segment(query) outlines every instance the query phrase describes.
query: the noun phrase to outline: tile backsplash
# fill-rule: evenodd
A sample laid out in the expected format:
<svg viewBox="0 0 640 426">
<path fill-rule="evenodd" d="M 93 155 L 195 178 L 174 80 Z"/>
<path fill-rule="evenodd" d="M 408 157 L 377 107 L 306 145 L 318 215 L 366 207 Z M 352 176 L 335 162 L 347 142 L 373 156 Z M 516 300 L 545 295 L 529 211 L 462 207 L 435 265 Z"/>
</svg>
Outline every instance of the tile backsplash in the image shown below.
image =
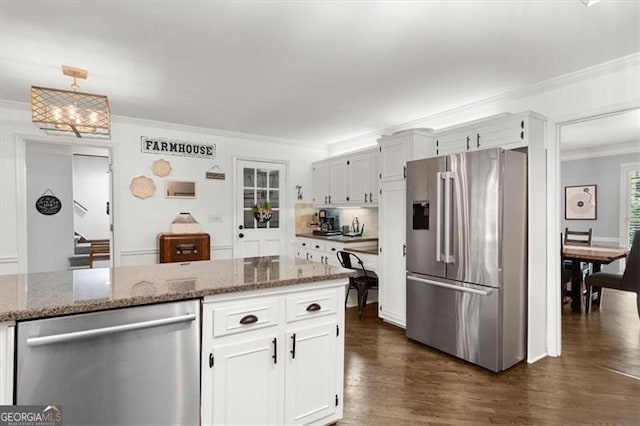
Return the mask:
<svg viewBox="0 0 640 426">
<path fill-rule="evenodd" d="M 347 225 L 351 226 L 354 218 L 357 217 L 361 228 L 364 224 L 364 228 L 363 237 L 378 237 L 378 208 L 347 208 L 345 209 L 336 209 L 338 213 L 341 226 Z"/>
<path fill-rule="evenodd" d="M 340 226 L 348 225 L 351 227 L 354 218 L 357 217 L 361 228 L 364 224 L 364 229 L 363 236 L 368 237 L 378 237 L 378 208 L 342 208 L 340 209 L 328 209 L 338 214 Z M 295 230 L 296 234 L 312 233 L 312 231 L 318 227 L 309 224 L 317 222 L 317 214 L 319 209 L 313 208 L 312 203 L 295 203 Z"/>
</svg>

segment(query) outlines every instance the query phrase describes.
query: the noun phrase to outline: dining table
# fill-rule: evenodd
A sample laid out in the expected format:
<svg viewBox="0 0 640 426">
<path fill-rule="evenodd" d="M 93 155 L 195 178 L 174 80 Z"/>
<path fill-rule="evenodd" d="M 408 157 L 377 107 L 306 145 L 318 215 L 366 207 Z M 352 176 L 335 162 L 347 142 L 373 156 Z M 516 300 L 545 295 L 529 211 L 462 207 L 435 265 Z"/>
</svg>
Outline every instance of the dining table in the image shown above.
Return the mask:
<svg viewBox="0 0 640 426">
<path fill-rule="evenodd" d="M 563 259 L 572 261 L 571 278 L 571 308 L 573 312 L 582 313 L 582 271 L 581 262 L 592 263 L 592 272 L 599 272 L 602 265 L 610 264 L 613 261 L 624 258 L 629 254 L 629 247 L 621 247 L 602 245 L 581 245 L 565 244 L 562 251 Z"/>
</svg>

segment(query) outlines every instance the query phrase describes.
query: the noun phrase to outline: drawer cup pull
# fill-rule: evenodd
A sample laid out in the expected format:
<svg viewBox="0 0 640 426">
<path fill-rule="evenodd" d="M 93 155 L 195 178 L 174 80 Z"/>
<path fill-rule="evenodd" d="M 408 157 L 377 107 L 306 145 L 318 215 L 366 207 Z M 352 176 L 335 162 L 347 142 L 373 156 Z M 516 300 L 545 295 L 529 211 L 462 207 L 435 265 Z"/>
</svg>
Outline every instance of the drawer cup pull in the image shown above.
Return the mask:
<svg viewBox="0 0 640 426">
<path fill-rule="evenodd" d="M 240 319 L 240 324 L 244 324 L 243 325 L 255 323 L 258 321 L 258 317 L 256 315 L 250 314 L 249 314 Z"/>
<path fill-rule="evenodd" d="M 317 311 L 318 311 L 322 308 L 321 307 L 320 305 L 316 303 L 311 303 L 313 304 L 308 305 L 306 309 L 306 311 L 312 312 Z"/>
</svg>

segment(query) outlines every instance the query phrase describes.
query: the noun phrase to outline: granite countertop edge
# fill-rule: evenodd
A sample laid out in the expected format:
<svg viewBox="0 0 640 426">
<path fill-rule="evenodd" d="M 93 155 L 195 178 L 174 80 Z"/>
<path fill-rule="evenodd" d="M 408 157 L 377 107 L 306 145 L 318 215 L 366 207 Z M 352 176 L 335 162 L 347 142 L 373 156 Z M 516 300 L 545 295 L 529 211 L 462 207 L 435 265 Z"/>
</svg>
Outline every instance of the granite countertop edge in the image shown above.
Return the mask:
<svg viewBox="0 0 640 426">
<path fill-rule="evenodd" d="M 307 238 L 322 240 L 338 242 L 347 244 L 351 243 L 372 242 L 380 240 L 378 237 L 351 237 L 340 235 L 327 236 L 301 233 L 299 234 L 295 234 L 296 237 Z"/>
<path fill-rule="evenodd" d="M 208 288 L 190 291 L 184 291 L 145 296 L 134 296 L 112 300 L 102 299 L 86 300 L 67 305 L 55 306 L 40 308 L 29 308 L 16 311 L 7 311 L 0 313 L 0 323 L 4 322 L 39 319 L 72 314 L 86 313 L 114 309 L 152 304 L 202 298 L 208 296 L 274 288 L 298 285 L 307 283 L 328 281 L 353 276 L 351 271 L 331 274 L 261 282 L 217 288 Z"/>
</svg>

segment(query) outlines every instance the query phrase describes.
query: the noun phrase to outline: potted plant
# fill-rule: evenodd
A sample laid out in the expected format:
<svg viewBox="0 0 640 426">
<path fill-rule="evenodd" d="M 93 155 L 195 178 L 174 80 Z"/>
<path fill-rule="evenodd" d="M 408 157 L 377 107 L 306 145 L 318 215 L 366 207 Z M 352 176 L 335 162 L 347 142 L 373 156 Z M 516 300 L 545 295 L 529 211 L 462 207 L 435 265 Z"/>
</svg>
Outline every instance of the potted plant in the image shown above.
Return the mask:
<svg viewBox="0 0 640 426">
<path fill-rule="evenodd" d="M 270 203 L 267 201 L 263 201 L 253 205 L 252 209 L 254 216 L 258 223 L 265 223 L 269 221 L 272 217 L 272 209 Z"/>
</svg>

